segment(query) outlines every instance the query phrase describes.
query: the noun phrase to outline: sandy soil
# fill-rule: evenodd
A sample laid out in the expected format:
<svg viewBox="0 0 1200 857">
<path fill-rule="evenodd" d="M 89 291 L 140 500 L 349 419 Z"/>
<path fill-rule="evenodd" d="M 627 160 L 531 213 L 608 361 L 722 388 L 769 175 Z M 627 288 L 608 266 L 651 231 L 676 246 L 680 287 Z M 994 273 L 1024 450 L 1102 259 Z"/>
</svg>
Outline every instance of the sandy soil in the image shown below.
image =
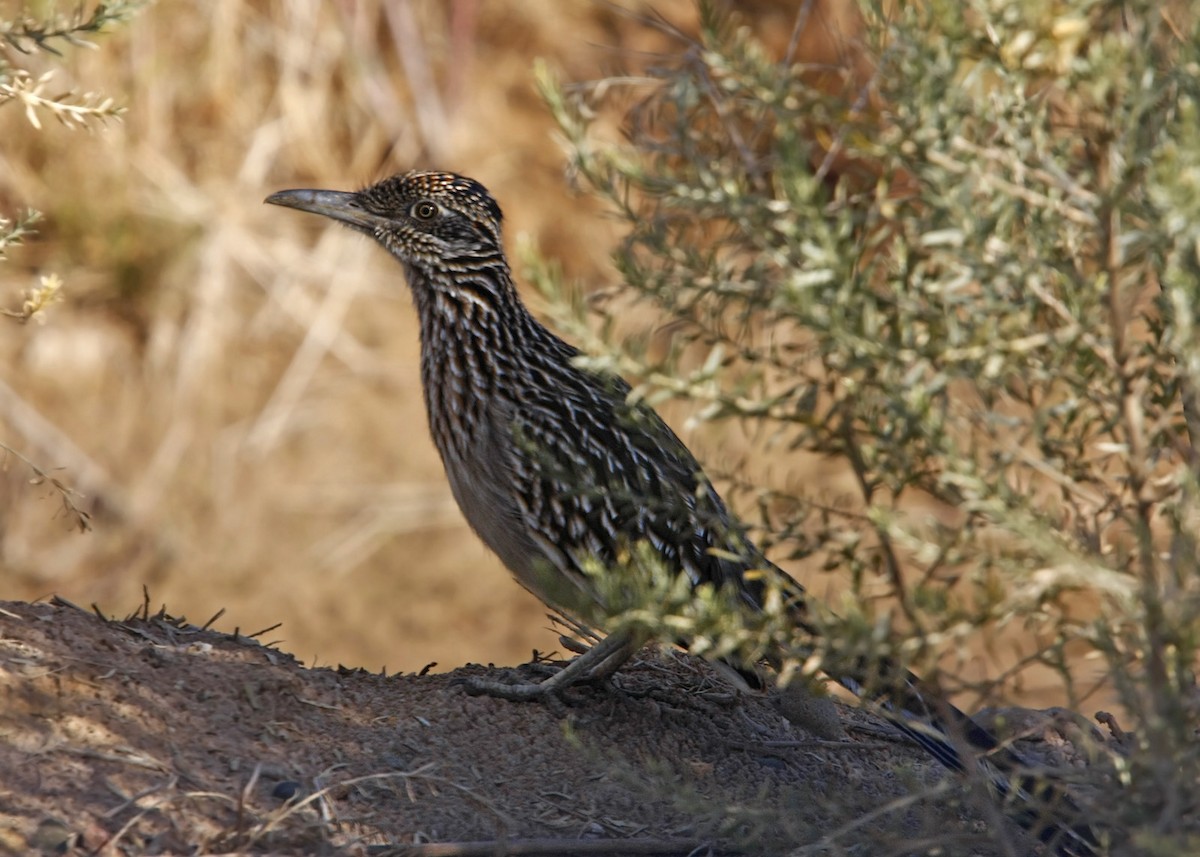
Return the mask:
<svg viewBox="0 0 1200 857">
<path fill-rule="evenodd" d="M 736 698 L 707 665 L 676 652 L 646 651 L 607 686 L 578 689 L 562 704 L 518 704 L 466 695 L 457 680 L 490 669 L 472 665 L 448 674 L 380 675 L 359 670 L 306 668 L 290 655 L 249 637 L 204 630 L 159 611 L 111 621 L 59 600 L 54 603 L 0 602 L 0 771 L 0 852 L 62 854 L 279 853 L 294 854 L 594 854 L 921 853 L 937 844 L 950 854 L 989 854 L 1005 840 L 1021 854 L 1031 853 L 1028 841 L 1004 822 L 998 839 L 970 809 L 969 791 L 931 766 L 919 751 L 862 711 L 845 710 L 848 741 L 817 740 L 789 726 L 767 698 Z"/>
</svg>

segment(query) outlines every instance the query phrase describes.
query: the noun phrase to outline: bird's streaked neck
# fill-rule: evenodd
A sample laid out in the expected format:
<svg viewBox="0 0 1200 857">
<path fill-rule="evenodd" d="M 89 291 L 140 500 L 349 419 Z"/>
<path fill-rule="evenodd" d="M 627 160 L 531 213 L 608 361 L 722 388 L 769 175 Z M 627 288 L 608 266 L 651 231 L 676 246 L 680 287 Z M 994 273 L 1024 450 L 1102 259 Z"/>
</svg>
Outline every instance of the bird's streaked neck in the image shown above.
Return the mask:
<svg viewBox="0 0 1200 857">
<path fill-rule="evenodd" d="M 485 265 L 477 264 L 452 270 L 433 270 L 409 263 L 405 264 L 405 275 L 422 319 L 422 327 L 441 324 L 458 328 L 465 324 L 512 324 L 528 314 L 518 295 L 507 265 L 502 259 Z"/>
<path fill-rule="evenodd" d="M 491 379 L 487 377 L 499 369 L 495 357 L 521 349 L 522 344 L 539 325 L 521 302 L 506 264 L 497 264 L 457 272 L 452 278 L 438 271 L 431 272 L 414 265 L 406 265 L 406 275 L 419 314 L 424 373 L 429 380 L 446 372 L 454 373 L 470 365 L 472 371 L 480 373 L 478 381 L 490 386 Z"/>
</svg>

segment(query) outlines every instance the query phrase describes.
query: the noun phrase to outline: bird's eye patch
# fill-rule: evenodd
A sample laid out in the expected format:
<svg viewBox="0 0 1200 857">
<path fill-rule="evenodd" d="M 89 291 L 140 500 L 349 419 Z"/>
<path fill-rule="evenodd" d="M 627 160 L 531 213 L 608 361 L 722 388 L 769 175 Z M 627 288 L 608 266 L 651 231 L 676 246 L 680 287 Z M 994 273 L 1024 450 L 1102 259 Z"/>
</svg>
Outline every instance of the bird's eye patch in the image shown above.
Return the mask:
<svg viewBox="0 0 1200 857">
<path fill-rule="evenodd" d="M 417 220 L 428 221 L 433 220 L 439 214 L 439 207 L 434 203 L 426 199 L 415 204 L 412 209 L 412 214 Z"/>
</svg>

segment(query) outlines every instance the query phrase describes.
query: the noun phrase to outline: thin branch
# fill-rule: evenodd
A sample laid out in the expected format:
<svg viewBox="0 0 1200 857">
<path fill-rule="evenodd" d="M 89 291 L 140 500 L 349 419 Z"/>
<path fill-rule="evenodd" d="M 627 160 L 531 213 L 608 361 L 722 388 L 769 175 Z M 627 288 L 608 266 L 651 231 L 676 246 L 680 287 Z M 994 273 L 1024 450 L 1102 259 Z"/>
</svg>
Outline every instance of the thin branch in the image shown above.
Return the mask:
<svg viewBox="0 0 1200 857">
<path fill-rule="evenodd" d="M 26 456 L 4 443 L 0 442 L 0 449 L 20 460 L 35 473 L 33 484 L 49 484 L 59 495 L 62 508 L 65 513 L 73 518 L 81 533 L 91 530 L 90 514 L 78 506 L 76 500 L 82 496 L 76 491 L 57 478 L 50 475 Z"/>
</svg>

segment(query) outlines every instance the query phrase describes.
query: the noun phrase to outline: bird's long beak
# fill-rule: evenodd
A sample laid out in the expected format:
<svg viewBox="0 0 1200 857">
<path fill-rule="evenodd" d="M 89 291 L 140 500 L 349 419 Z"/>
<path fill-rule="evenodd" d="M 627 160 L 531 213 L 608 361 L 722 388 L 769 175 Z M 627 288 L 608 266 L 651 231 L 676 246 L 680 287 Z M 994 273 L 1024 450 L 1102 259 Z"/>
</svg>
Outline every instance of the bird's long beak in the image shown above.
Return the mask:
<svg viewBox="0 0 1200 857">
<path fill-rule="evenodd" d="M 358 229 L 371 232 L 380 224 L 382 219 L 362 209 L 359 203 L 357 193 L 308 189 L 293 189 L 274 193 L 265 199 L 264 203 L 288 207 L 328 217 Z"/>
</svg>

